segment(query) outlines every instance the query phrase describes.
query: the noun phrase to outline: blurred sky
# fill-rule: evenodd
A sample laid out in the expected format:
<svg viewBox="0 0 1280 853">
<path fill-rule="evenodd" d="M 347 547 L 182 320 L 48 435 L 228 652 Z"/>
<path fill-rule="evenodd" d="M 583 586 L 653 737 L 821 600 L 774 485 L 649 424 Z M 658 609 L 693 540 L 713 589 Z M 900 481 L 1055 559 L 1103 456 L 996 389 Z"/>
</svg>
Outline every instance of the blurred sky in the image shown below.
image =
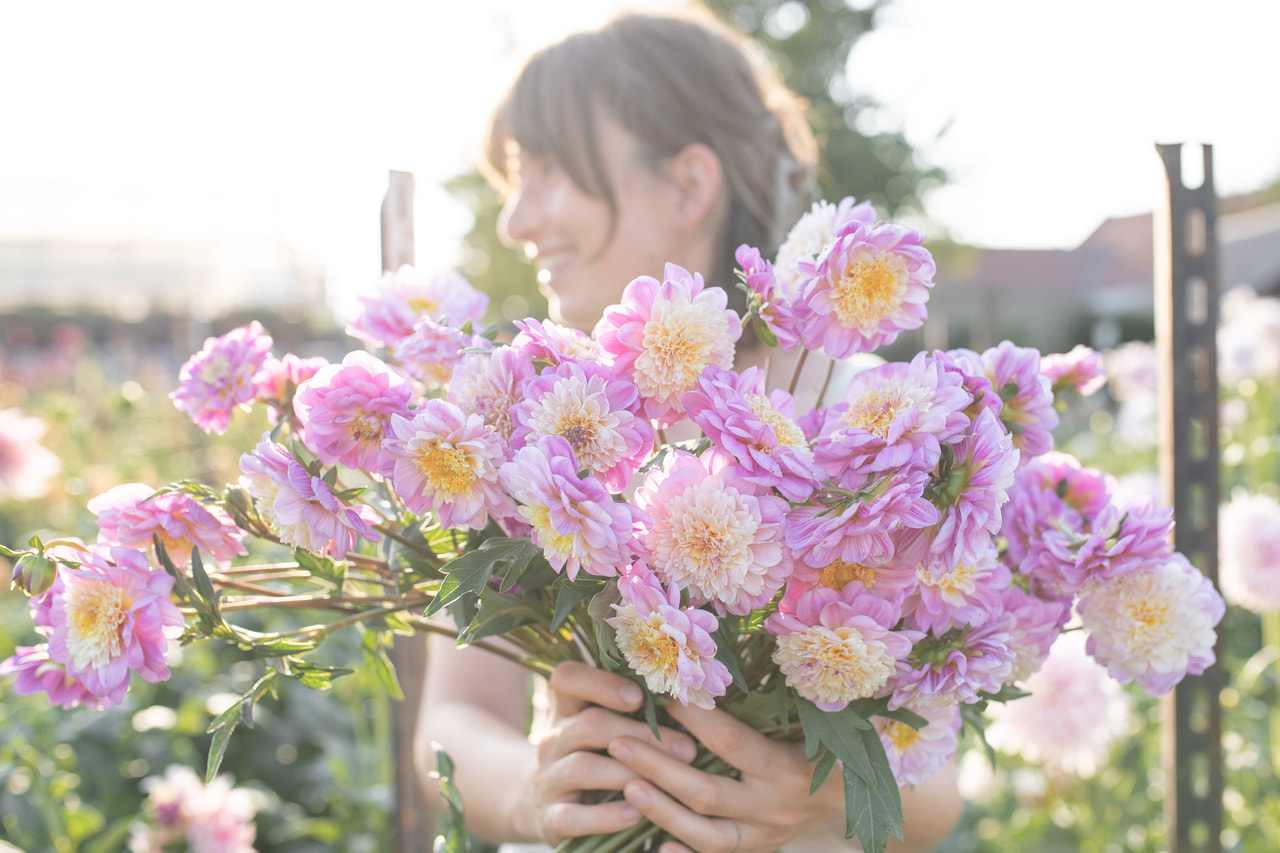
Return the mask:
<svg viewBox="0 0 1280 853">
<path fill-rule="evenodd" d="M 416 174 L 419 266 L 446 266 L 468 219 L 436 185 L 466 167 L 489 105 L 525 50 L 603 20 L 620 0 L 368 0 L 359 4 L 273 0 L 207 2 L 0 2 L 0 238 L 263 235 L 285 241 L 325 263 L 340 312 L 355 291 L 376 281 L 379 262 L 378 211 L 389 168 Z M 1280 174 L 1280 116 L 1275 109 L 1277 73 L 1273 59 L 1280 22 L 1278 0 L 1070 0 L 897 0 L 855 51 L 850 64 L 853 87 L 884 103 L 867 127 L 902 128 L 928 161 L 948 168 L 954 183 L 929 197 L 930 229 L 988 246 L 1065 247 L 1076 245 L 1107 216 L 1143 212 L 1156 203 L 1162 180 L 1154 142 L 1212 142 L 1219 192 L 1254 190 Z"/>
</svg>

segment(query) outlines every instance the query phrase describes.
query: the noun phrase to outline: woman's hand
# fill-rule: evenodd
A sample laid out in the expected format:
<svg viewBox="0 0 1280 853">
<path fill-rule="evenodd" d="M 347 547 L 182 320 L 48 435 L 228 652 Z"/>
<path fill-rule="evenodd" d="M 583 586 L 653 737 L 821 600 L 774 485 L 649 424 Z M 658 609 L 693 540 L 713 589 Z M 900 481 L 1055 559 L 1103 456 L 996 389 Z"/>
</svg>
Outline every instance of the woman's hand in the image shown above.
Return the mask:
<svg viewBox="0 0 1280 853">
<path fill-rule="evenodd" d="M 638 776 L 624 783 L 625 800 L 654 823 L 685 843 L 664 843 L 660 853 L 771 853 L 792 839 L 816 827 L 838 821 L 838 838 L 843 836 L 844 800 L 840 774 L 834 774 L 811 796 L 812 769 L 801 744 L 772 741 L 722 710 L 705 710 L 672 703 L 666 710 L 709 750 L 739 771 L 740 779 L 707 773 L 671 758 L 642 739 L 623 734 L 608 743 L 609 753 Z"/>
<path fill-rule="evenodd" d="M 670 729 L 660 729 L 661 740 L 656 740 L 648 724 L 623 716 L 642 707 L 643 693 L 635 683 L 619 675 L 576 662 L 559 664 L 550 678 L 552 713 L 549 725 L 535 736 L 534 762 L 525 796 L 512 818 L 526 826 L 526 833 L 554 845 L 568 837 L 621 831 L 637 823 L 641 813 L 625 799 L 593 804 L 583 803 L 583 792 L 595 790 L 621 790 L 638 777 L 636 772 L 603 752 L 611 742 L 625 741 L 683 767 L 695 756 L 695 745 L 688 736 Z"/>
</svg>

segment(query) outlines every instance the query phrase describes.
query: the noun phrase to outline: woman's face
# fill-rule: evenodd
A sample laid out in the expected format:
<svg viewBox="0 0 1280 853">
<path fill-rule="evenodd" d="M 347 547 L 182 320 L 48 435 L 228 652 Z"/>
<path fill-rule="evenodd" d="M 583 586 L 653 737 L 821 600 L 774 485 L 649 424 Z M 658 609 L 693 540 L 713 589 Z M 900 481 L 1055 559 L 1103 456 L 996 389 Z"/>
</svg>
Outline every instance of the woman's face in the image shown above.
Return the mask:
<svg viewBox="0 0 1280 853">
<path fill-rule="evenodd" d="M 606 175 L 617 200 L 616 223 L 606 201 L 583 192 L 554 158 L 517 153 L 510 169 L 513 187 L 499 221 L 499 233 L 508 243 L 521 245 L 538 269 L 538 283 L 548 299 L 551 319 L 590 332 L 607 307 L 618 302 L 626 285 L 641 274 L 660 278 L 667 261 L 687 266 L 702 260 L 691 256 L 689 243 L 679 218 L 680 193 L 676 185 L 663 174 L 639 163 L 635 138 L 609 117 L 598 118 L 598 145 Z"/>
</svg>

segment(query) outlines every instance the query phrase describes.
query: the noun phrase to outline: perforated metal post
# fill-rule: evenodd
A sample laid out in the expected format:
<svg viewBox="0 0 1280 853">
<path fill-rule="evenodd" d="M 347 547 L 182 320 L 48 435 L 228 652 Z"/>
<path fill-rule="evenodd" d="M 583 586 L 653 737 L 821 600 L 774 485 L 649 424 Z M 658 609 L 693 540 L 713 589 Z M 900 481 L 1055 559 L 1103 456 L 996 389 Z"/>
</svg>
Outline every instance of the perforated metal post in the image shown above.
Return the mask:
<svg viewBox="0 0 1280 853">
<path fill-rule="evenodd" d="M 1183 185 L 1181 145 L 1157 145 L 1165 167 L 1168 187 L 1167 200 L 1154 219 L 1156 335 L 1162 380 L 1160 390 L 1161 472 L 1166 498 L 1175 512 L 1174 546 L 1217 585 L 1218 565 L 1217 510 L 1220 498 L 1216 348 L 1219 288 L 1216 197 L 1213 190 L 1211 146 L 1203 146 L 1203 183 L 1194 189 Z M 1187 676 L 1164 702 L 1165 815 L 1171 853 L 1221 853 L 1223 783 L 1219 692 L 1225 682 L 1219 664 L 1200 676 Z"/>
<path fill-rule="evenodd" d="M 410 637 L 397 636 L 390 653 L 405 699 L 392 704 L 393 741 L 392 745 L 395 776 L 394 853 L 430 853 L 434 836 L 416 770 L 413 749 L 426 661 L 425 635 L 417 634 Z M 382 270 L 397 270 L 401 265 L 414 263 L 413 174 L 392 170 L 381 210 Z"/>
</svg>

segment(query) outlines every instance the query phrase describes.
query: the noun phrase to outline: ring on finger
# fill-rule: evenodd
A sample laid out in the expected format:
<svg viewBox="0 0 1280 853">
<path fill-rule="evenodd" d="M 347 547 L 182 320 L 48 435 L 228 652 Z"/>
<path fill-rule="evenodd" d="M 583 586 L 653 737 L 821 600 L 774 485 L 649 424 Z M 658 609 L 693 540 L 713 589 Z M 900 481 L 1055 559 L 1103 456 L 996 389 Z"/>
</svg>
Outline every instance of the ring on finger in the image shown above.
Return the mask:
<svg viewBox="0 0 1280 853">
<path fill-rule="evenodd" d="M 740 848 L 742 839 L 740 827 L 736 821 L 730 821 L 735 831 L 735 837 L 736 835 L 735 843 L 730 853 L 738 853 Z"/>
</svg>

